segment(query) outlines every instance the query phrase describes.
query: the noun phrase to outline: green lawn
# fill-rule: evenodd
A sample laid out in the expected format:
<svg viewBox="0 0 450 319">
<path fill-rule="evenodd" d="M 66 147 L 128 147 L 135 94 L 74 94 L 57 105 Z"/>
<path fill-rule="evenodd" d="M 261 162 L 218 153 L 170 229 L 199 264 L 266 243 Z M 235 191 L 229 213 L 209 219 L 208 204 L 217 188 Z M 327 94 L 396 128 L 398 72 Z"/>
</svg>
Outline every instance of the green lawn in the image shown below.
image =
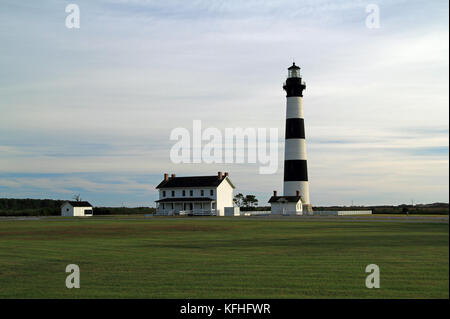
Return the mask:
<svg viewBox="0 0 450 319">
<path fill-rule="evenodd" d="M 275 220 L 252 218 L 191 218 L 93 219 L 56 219 L 28 221 L 14 221 L 0 220 L 0 298 L 449 298 L 449 223 L 356 222 L 344 221 L 296 220 Z M 81 268 L 81 289 L 67 289 L 65 285 L 65 266 L 74 263 Z M 365 266 L 373 263 L 380 266 L 381 289 L 367 289 L 365 285 Z"/>
</svg>

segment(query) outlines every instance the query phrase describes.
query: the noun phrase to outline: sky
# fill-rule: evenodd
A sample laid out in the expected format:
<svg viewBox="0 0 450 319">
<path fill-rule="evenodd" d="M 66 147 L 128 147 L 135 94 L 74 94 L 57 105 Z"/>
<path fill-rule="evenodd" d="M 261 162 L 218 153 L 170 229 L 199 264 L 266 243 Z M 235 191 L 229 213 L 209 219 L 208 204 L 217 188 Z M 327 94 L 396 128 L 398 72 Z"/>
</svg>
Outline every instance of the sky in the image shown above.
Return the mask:
<svg viewBox="0 0 450 319">
<path fill-rule="evenodd" d="M 214 175 L 219 171 L 228 171 L 238 193 L 255 194 L 263 206 L 275 190 L 282 191 L 285 112 L 286 99 L 282 84 L 293 61 L 302 68 L 302 75 L 307 87 L 304 93 L 304 106 L 311 205 L 365 205 L 448 202 L 449 182 L 449 28 L 447 1 L 351 1 L 301 0 L 259 1 L 177 0 L 171 1 L 135 0 L 60 1 L 54 0 L 30 1 L 2 0 L 0 4 L 0 198 L 38 198 L 71 199 L 75 193 L 96 206 L 155 206 L 156 187 L 166 173 L 175 173 L 179 176 Z M 227 128 L 277 128 L 279 132 L 278 170 L 273 174 L 259 174 L 259 163 L 213 164 L 175 164 L 168 155 L 175 142 L 169 138 L 174 127 L 192 130 L 193 120 L 201 120 L 203 127 L 214 127 L 223 132 Z M 72 2 L 80 8 L 80 28 L 67 29 L 65 8 Z M 369 28 L 366 23 L 369 3 L 379 7 L 380 28 Z"/>
</svg>

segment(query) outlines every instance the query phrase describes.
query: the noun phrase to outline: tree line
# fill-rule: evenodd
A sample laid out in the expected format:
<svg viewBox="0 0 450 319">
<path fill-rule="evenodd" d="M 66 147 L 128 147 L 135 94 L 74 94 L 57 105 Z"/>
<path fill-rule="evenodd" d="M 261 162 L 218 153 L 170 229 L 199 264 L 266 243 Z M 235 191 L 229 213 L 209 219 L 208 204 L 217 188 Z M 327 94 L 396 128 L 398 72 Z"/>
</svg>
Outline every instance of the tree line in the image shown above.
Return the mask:
<svg viewBox="0 0 450 319">
<path fill-rule="evenodd" d="M 258 205 L 258 200 L 255 195 L 245 195 L 245 196 L 241 193 L 239 193 L 234 196 L 233 201 L 236 206 L 241 208 L 241 210 L 250 209 L 248 210 L 255 209 Z"/>
<path fill-rule="evenodd" d="M 0 198 L 0 216 L 61 216 L 61 205 L 67 200 L 37 199 L 24 199 L 4 198 Z M 94 215 L 113 215 L 144 214 L 150 214 L 155 212 L 155 208 L 145 207 L 138 207 L 134 208 L 124 207 L 94 207 Z M 74 195 L 74 199 L 79 201 L 81 198 L 76 199 Z"/>
</svg>

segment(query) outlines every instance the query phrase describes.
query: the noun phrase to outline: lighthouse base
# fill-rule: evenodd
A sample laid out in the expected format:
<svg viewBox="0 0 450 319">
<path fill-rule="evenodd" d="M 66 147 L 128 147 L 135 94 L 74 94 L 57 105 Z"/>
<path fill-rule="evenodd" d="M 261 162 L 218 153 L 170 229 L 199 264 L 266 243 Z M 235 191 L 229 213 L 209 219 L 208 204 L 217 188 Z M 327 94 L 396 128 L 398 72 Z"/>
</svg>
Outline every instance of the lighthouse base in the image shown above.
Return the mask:
<svg viewBox="0 0 450 319">
<path fill-rule="evenodd" d="M 313 212 L 312 205 L 310 204 L 303 204 L 303 214 L 312 214 Z"/>
</svg>

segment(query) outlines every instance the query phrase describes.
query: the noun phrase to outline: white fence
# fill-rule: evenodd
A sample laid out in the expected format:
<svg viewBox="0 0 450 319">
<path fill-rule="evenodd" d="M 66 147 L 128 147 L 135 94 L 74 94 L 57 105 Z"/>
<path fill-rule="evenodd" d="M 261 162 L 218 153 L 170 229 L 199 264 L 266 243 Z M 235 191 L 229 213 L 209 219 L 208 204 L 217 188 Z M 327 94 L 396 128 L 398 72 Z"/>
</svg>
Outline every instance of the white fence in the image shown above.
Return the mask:
<svg viewBox="0 0 450 319">
<path fill-rule="evenodd" d="M 285 212 L 282 214 L 272 214 L 271 211 L 241 211 L 241 216 L 270 216 L 268 215 L 277 216 L 338 216 L 361 215 L 371 215 L 373 211 L 369 210 L 356 210 L 352 211 L 321 211 L 305 212 L 299 213 L 294 211 L 290 212 Z"/>
<path fill-rule="evenodd" d="M 270 215 L 271 213 L 271 211 L 241 211 L 240 217 L 241 216 L 261 216 Z"/>
<path fill-rule="evenodd" d="M 155 214 L 157 216 L 216 216 L 218 211 L 214 209 L 210 210 L 202 210 L 197 210 L 157 210 Z"/>
<path fill-rule="evenodd" d="M 286 212 L 282 214 L 272 214 L 270 210 L 268 211 L 241 211 L 240 216 L 267 216 L 273 215 L 276 216 L 338 216 L 371 215 L 373 211 L 369 210 L 340 211 L 323 211 L 303 212 L 303 214 L 299 214 L 296 212 L 291 212 L 293 213 Z M 214 209 L 210 210 L 202 210 L 197 210 L 157 210 L 155 216 L 217 216 L 217 210 Z M 228 215 L 229 216 L 233 216 L 233 215 Z"/>
<path fill-rule="evenodd" d="M 313 215 L 316 216 L 340 216 L 359 215 L 370 215 L 372 214 L 372 210 L 354 210 L 352 211 L 313 211 Z"/>
</svg>

